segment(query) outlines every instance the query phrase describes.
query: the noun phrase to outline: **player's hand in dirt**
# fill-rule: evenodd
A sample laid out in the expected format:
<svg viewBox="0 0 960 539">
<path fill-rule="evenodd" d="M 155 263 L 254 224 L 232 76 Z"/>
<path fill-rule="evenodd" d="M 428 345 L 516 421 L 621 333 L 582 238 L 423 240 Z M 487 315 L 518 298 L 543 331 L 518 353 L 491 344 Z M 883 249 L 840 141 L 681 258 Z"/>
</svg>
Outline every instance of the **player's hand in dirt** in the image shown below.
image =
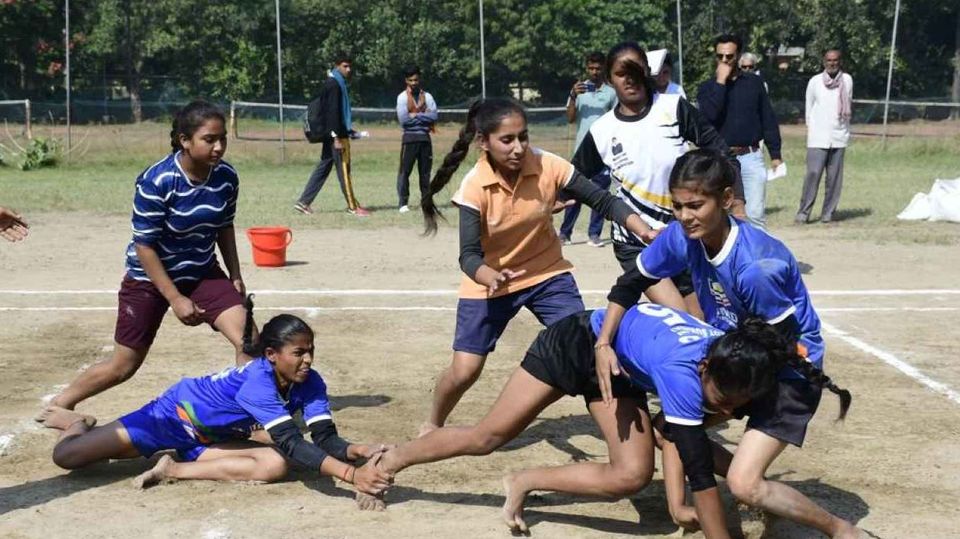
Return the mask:
<svg viewBox="0 0 960 539">
<path fill-rule="evenodd" d="M 0 236 L 8 241 L 15 242 L 23 240 L 28 234 L 29 225 L 25 222 L 20 214 L 6 208 L 0 207 Z"/>
<path fill-rule="evenodd" d="M 373 496 L 381 496 L 392 485 L 393 481 L 392 475 L 380 469 L 377 465 L 383 453 L 377 453 L 362 466 L 357 468 L 353 477 L 353 486 L 360 492 Z"/>
<path fill-rule="evenodd" d="M 199 325 L 203 322 L 202 315 L 205 311 L 193 302 L 190 298 L 181 295 L 170 302 L 171 307 L 178 319 L 186 325 L 191 326 Z"/>
<path fill-rule="evenodd" d="M 676 524 L 686 531 L 694 532 L 700 529 L 699 521 L 694 507 L 684 505 L 671 511 L 671 516 L 675 524 Z"/>
</svg>

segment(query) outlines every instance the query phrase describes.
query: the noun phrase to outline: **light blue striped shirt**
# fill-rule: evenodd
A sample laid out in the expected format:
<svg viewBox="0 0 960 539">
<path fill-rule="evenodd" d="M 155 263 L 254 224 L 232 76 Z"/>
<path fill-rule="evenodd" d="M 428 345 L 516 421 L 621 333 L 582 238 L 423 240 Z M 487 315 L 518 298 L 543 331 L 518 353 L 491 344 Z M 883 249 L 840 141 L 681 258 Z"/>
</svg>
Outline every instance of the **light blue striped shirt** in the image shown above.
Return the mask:
<svg viewBox="0 0 960 539">
<path fill-rule="evenodd" d="M 135 243 L 154 247 L 170 278 L 175 282 L 201 280 L 217 261 L 215 248 L 219 229 L 233 225 L 238 193 L 238 177 L 234 168 L 222 161 L 213 168 L 203 182 L 192 183 L 180 165 L 177 152 L 152 165 L 137 177 L 133 207 L 132 222 L 133 236 L 126 253 L 127 275 L 135 280 L 149 281 L 136 253 Z"/>
</svg>

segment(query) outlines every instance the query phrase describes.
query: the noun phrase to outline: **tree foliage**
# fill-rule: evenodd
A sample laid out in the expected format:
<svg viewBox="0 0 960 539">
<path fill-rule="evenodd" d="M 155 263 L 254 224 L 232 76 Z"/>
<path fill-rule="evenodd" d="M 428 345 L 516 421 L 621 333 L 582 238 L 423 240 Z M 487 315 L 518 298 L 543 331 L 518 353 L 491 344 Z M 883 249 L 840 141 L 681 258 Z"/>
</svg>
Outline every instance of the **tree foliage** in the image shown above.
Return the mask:
<svg viewBox="0 0 960 539">
<path fill-rule="evenodd" d="M 240 99 L 276 100 L 277 92 L 274 0 L 72 0 L 71 5 L 72 78 L 75 95 L 114 99 L 128 94 L 136 110 L 139 101 L 181 101 L 197 95 L 219 100 Z M 477 0 L 280 0 L 285 94 L 288 102 L 306 102 L 316 91 L 337 51 L 346 51 L 354 56 L 355 70 L 352 93 L 358 105 L 389 106 L 402 85 L 402 68 L 415 64 L 423 69 L 426 84 L 444 106 L 463 104 L 480 93 L 478 10 Z M 749 49 L 761 55 L 763 73 L 780 99 L 800 99 L 804 80 L 820 69 L 820 57 L 825 48 L 838 47 L 845 52 L 847 70 L 857 79 L 857 95 L 875 97 L 883 94 L 894 5 L 893 0 L 796 0 L 777 2 L 746 0 L 683 0 L 684 82 L 689 92 L 713 74 L 712 37 L 724 30 L 742 34 Z M 572 82 L 582 75 L 583 57 L 592 50 L 604 51 L 620 40 L 633 39 L 646 46 L 676 48 L 676 0 L 647 0 L 625 4 L 617 0 L 484 0 L 487 93 L 501 95 L 522 87 L 525 98 L 549 104 L 561 103 Z M 63 91 L 63 0 L 0 0 L 0 98 L 58 99 Z M 960 4 L 955 0 L 903 2 L 895 70 L 894 96 L 947 97 L 953 75 Z M 802 57 L 774 62 L 772 54 L 781 46 L 804 47 Z"/>
</svg>

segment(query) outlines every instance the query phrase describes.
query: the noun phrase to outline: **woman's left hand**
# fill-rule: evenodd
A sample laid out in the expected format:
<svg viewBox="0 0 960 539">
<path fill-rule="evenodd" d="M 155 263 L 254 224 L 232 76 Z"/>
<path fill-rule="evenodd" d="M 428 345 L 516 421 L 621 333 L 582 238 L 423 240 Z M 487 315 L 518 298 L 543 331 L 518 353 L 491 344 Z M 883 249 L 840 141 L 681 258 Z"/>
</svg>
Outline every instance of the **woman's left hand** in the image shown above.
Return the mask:
<svg viewBox="0 0 960 539">
<path fill-rule="evenodd" d="M 391 445 L 380 443 L 378 444 L 351 444 L 348 450 L 348 458 L 351 460 L 356 460 L 361 458 L 366 459 L 370 459 L 379 454 L 396 447 L 396 445 Z"/>
<path fill-rule="evenodd" d="M 231 279 L 232 283 L 235 288 L 242 296 L 246 296 L 246 290 L 245 285 L 242 279 L 238 277 Z"/>
<path fill-rule="evenodd" d="M 555 201 L 552 211 L 553 215 L 565 210 L 568 207 L 575 205 L 578 202 L 574 199 L 569 199 L 571 200 L 561 201 L 559 200 Z"/>
</svg>

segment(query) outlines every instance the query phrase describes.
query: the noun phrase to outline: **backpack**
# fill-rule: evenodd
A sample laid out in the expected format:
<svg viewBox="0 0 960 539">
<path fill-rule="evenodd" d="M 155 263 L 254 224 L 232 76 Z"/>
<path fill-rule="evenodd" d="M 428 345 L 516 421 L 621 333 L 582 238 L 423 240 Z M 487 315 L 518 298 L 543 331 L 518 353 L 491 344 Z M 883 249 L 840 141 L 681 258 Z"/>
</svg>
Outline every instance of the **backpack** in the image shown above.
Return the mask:
<svg viewBox="0 0 960 539">
<path fill-rule="evenodd" d="M 329 131 L 324 123 L 325 119 L 323 112 L 325 105 L 324 92 L 321 92 L 319 96 L 312 100 L 308 105 L 307 110 L 303 117 L 303 124 L 304 134 L 309 143 L 318 143 L 322 142 Z"/>
</svg>

